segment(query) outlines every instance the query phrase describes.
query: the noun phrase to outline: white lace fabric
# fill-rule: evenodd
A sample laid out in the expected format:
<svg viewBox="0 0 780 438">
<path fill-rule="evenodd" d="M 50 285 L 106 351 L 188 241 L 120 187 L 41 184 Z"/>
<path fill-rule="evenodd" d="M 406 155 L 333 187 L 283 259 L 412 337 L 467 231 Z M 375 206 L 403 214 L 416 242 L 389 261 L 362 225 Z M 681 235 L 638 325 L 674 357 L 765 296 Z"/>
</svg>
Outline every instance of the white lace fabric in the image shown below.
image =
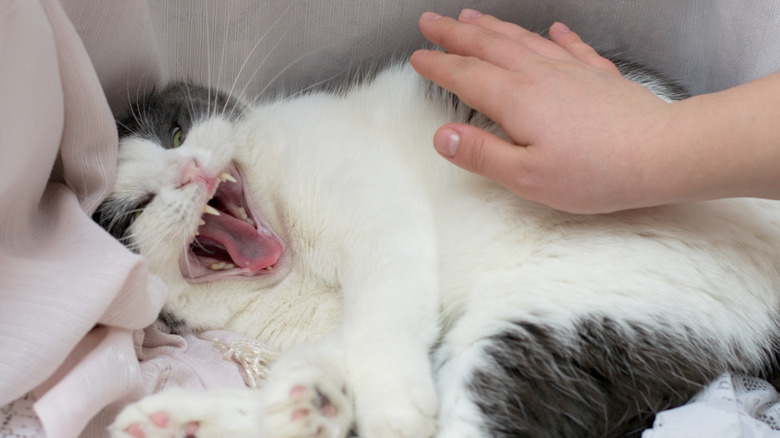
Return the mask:
<svg viewBox="0 0 780 438">
<path fill-rule="evenodd" d="M 641 438 L 780 438 L 780 396 L 775 388 L 767 382 L 756 377 L 724 374 L 699 393 L 687 405 L 659 413 L 656 417 L 653 427 L 643 433 Z"/>
</svg>

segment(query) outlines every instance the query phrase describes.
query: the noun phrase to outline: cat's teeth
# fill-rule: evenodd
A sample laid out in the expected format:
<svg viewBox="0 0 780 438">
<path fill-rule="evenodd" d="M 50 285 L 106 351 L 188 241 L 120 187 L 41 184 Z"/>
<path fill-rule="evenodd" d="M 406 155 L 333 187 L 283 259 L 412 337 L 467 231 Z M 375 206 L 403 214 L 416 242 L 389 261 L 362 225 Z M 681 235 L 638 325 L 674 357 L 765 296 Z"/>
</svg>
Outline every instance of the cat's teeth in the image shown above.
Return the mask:
<svg viewBox="0 0 780 438">
<path fill-rule="evenodd" d="M 241 219 L 248 223 L 250 225 L 254 227 L 255 226 L 255 222 L 249 217 L 244 207 L 239 207 L 237 211 Z"/>
<path fill-rule="evenodd" d="M 236 267 L 237 266 L 231 263 L 226 263 L 223 269 L 227 270 L 228 269 L 232 269 Z"/>
<path fill-rule="evenodd" d="M 228 181 L 234 183 L 238 182 L 237 181 L 236 179 L 226 172 L 222 172 L 224 173 L 220 174 L 219 179 L 221 182 L 225 182 Z"/>
<path fill-rule="evenodd" d="M 215 271 L 219 271 L 225 269 L 226 263 L 224 262 L 216 262 L 218 263 L 213 263 L 210 265 L 210 269 Z"/>
<path fill-rule="evenodd" d="M 199 224 L 197 225 L 201 226 L 206 224 L 206 222 L 202 219 L 200 219 L 199 222 Z"/>
<path fill-rule="evenodd" d="M 221 213 L 211 206 L 207 204 L 204 208 L 204 213 L 213 215 L 217 216 L 221 215 L 219 214 Z"/>
<path fill-rule="evenodd" d="M 194 236 L 196 237 L 200 235 L 200 234 L 197 230 L 194 232 Z"/>
<path fill-rule="evenodd" d="M 272 270 L 272 266 L 269 266 L 264 269 L 270 271 Z"/>
</svg>

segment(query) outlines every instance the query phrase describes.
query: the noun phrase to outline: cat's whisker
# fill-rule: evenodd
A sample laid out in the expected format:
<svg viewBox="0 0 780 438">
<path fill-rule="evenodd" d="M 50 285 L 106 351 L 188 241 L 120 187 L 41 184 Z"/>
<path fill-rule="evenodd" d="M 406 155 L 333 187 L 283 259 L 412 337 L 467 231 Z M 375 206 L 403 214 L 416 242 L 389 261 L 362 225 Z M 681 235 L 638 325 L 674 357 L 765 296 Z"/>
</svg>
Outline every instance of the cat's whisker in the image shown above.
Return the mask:
<svg viewBox="0 0 780 438">
<path fill-rule="evenodd" d="M 225 25 L 224 23 L 227 23 L 227 18 L 222 20 L 217 20 L 217 22 L 222 22 L 223 24 L 224 31 L 222 38 L 221 57 L 219 65 L 219 70 L 216 87 L 220 88 L 222 87 L 222 81 L 223 73 L 225 65 L 225 53 L 227 52 L 226 47 L 228 39 L 228 32 L 229 26 Z M 215 100 L 214 114 L 217 115 L 217 101 Z M 220 110 L 219 114 L 224 114 L 225 110 L 225 106 L 223 104 L 223 108 Z M 225 8 L 225 12 L 229 9 Z"/>
<path fill-rule="evenodd" d="M 289 69 L 306 58 L 312 55 L 317 53 L 321 50 L 324 50 L 325 48 L 314 50 L 301 56 L 294 60 L 285 67 L 278 72 L 265 86 L 256 96 L 259 98 L 269 89 L 271 85 Z M 248 83 L 241 92 L 242 96 L 246 90 Z M 258 71 L 256 69 L 255 73 Z"/>
<path fill-rule="evenodd" d="M 211 71 L 211 43 L 209 23 L 209 13 L 208 15 L 209 8 L 207 3 L 203 3 L 205 11 L 204 16 L 206 27 L 206 53 L 207 75 L 207 88 L 209 91 L 207 94 L 207 116 L 211 117 L 210 111 L 211 107 L 211 92 L 212 88 Z"/>
<path fill-rule="evenodd" d="M 289 98 L 295 98 L 295 97 L 305 93 L 310 90 L 315 88 L 325 83 L 332 81 L 338 77 L 346 73 L 343 71 L 335 74 L 327 78 L 320 81 L 314 83 L 292 94 Z M 349 70 L 344 70 L 347 71 Z"/>
<path fill-rule="evenodd" d="M 276 20 L 261 36 L 247 55 L 235 76 L 234 80 L 228 92 L 228 95 L 233 95 L 233 93 L 240 77 L 249 60 L 260 45 L 270 33 L 282 20 L 287 14 L 290 8 L 291 1 L 287 6 L 287 7 L 279 16 Z M 256 70 L 247 82 L 250 83 L 257 70 Z M 261 61 L 260 66 L 264 64 L 266 57 Z M 226 104 L 223 108 L 223 114 L 226 110 Z M 247 89 L 245 85 L 244 90 Z"/>
</svg>

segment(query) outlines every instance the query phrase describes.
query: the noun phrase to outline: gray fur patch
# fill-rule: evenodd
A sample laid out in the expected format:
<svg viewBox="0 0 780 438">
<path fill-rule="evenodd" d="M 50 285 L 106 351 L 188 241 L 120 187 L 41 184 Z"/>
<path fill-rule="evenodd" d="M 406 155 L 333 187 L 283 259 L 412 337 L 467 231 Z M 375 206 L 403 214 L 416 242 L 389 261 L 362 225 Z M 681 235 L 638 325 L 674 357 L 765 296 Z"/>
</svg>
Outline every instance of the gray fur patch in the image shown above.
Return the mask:
<svg viewBox="0 0 780 438">
<path fill-rule="evenodd" d="M 699 389 L 725 371 L 745 372 L 756 375 L 769 368 L 772 361 L 770 351 L 762 364 L 739 363 L 737 351 L 726 352 L 714 351 L 710 343 L 690 331 L 673 331 L 661 321 L 651 327 L 644 325 L 593 316 L 581 320 L 575 327 L 575 334 L 551 326 L 522 322 L 516 323 L 512 329 L 491 338 L 491 345 L 484 351 L 492 366 L 478 370 L 473 374 L 470 386 L 474 400 L 485 416 L 485 425 L 493 437 L 638 437 L 643 430 L 651 425 L 655 414 L 661 410 L 678 406 L 688 401 Z"/>
</svg>

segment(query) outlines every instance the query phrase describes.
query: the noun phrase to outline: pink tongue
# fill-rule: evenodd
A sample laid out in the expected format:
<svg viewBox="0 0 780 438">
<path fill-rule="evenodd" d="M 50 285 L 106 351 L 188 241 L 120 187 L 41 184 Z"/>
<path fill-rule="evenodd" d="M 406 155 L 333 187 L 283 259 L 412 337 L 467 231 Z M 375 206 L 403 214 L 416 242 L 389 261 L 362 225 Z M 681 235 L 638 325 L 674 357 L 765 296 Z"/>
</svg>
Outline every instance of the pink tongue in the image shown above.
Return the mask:
<svg viewBox="0 0 780 438">
<path fill-rule="evenodd" d="M 282 252 L 281 244 L 274 238 L 263 236 L 250 224 L 224 213 L 218 216 L 204 214 L 203 218 L 206 223 L 198 228 L 201 238 L 206 238 L 217 242 L 223 246 L 231 256 L 235 265 L 242 268 L 246 268 L 254 272 L 274 265 L 279 258 Z"/>
</svg>

